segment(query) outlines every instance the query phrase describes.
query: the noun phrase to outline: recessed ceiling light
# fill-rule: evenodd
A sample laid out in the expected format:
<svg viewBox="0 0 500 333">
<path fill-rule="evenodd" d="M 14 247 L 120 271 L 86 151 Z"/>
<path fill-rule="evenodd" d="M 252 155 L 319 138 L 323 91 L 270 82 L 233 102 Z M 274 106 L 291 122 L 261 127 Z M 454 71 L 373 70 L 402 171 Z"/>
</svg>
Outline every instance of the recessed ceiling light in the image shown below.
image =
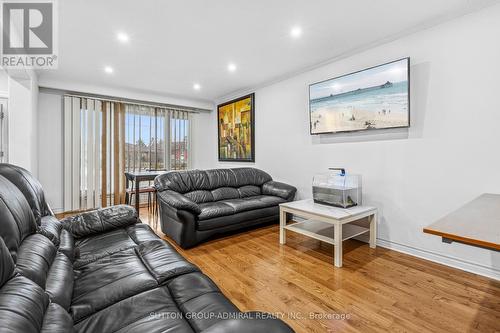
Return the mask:
<svg viewBox="0 0 500 333">
<path fill-rule="evenodd" d="M 118 32 L 120 33 L 117 33 L 117 38 L 120 42 L 125 43 L 127 43 L 129 41 L 129 37 L 126 33 L 122 32 Z"/>
<path fill-rule="evenodd" d="M 227 67 L 228 71 L 231 72 L 235 72 L 237 68 L 236 64 L 232 63 L 229 63 Z"/>
<path fill-rule="evenodd" d="M 295 38 L 299 38 L 302 34 L 302 28 L 298 26 L 295 26 L 291 28 L 290 33 L 291 37 Z"/>
<path fill-rule="evenodd" d="M 113 73 L 113 71 L 114 71 L 112 67 L 108 66 L 105 66 L 104 69 L 105 72 L 109 74 Z"/>
<path fill-rule="evenodd" d="M 196 90 L 200 90 L 201 89 L 201 85 L 197 83 L 196 82 L 193 86 L 193 89 Z"/>
</svg>

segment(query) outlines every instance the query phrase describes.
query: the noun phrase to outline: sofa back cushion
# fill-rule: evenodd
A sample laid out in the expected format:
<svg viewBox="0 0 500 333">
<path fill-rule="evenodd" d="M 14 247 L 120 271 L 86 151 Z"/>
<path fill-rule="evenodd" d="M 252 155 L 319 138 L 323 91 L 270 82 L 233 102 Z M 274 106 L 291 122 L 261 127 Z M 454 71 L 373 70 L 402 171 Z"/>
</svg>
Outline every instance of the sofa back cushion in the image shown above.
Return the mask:
<svg viewBox="0 0 500 333">
<path fill-rule="evenodd" d="M 190 192 L 184 193 L 185 196 L 192 201 L 197 203 L 201 203 L 210 202 L 214 201 L 214 197 L 211 191 L 205 190 L 195 190 Z"/>
<path fill-rule="evenodd" d="M 273 179 L 270 175 L 261 170 L 253 168 L 235 168 L 231 169 L 194 170 L 184 171 L 174 171 L 158 176 L 155 180 L 155 186 L 158 191 L 171 190 L 183 194 L 191 200 L 197 203 L 201 203 L 215 201 L 253 196 L 261 194 L 261 186 L 265 183 Z"/>
<path fill-rule="evenodd" d="M 6 178 L 17 187 L 22 192 L 28 203 L 32 211 L 38 225 L 40 225 L 40 221 L 41 217 L 52 214 L 46 202 L 42 186 L 38 180 L 28 171 L 18 166 L 4 163 L 0 163 L 0 174 Z"/>
<path fill-rule="evenodd" d="M 2 286 L 13 276 L 14 272 L 14 263 L 9 251 L 7 247 L 4 242 L 3 238 L 0 237 L 0 287 Z"/>
<path fill-rule="evenodd" d="M 262 194 L 262 189 L 260 186 L 250 185 L 246 185 L 238 188 L 239 196 L 240 198 L 244 198 L 253 196 L 257 196 Z"/>
<path fill-rule="evenodd" d="M 0 175 L 0 235 L 3 239 L 13 258 L 16 262 L 18 248 L 24 239 L 28 236 L 36 232 L 36 223 L 32 212 L 24 196 L 17 187 L 4 177 Z"/>
<path fill-rule="evenodd" d="M 32 332 L 36 333 L 41 332 L 73 332 L 73 324 L 72 319 L 68 313 L 56 303 L 49 301 L 50 293 L 46 292 L 38 285 L 27 277 L 20 274 L 15 274 L 15 265 L 12 257 L 2 237 L 0 237 L 0 332 Z M 62 286 L 72 291 L 72 284 Z"/>
<path fill-rule="evenodd" d="M 27 278 L 17 274 L 0 287 L 0 332 L 18 332 L 29 333 L 52 332 L 74 332 L 73 323 L 72 319 L 68 312 L 57 304 L 50 301 L 48 296 L 43 289 Z"/>
<path fill-rule="evenodd" d="M 212 194 L 214 198 L 214 201 L 226 200 L 231 199 L 239 198 L 239 190 L 233 187 L 221 187 L 211 191 Z"/>
</svg>

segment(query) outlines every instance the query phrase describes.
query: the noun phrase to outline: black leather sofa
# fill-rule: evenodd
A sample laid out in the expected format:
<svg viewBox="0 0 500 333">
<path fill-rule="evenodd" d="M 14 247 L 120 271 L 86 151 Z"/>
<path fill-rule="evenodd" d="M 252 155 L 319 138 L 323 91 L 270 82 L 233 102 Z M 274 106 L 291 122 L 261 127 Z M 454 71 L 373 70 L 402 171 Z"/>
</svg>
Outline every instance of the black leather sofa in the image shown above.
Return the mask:
<svg viewBox="0 0 500 333">
<path fill-rule="evenodd" d="M 234 168 L 226 169 L 175 171 L 166 173 L 155 178 L 155 182 L 160 208 L 161 230 L 183 248 L 189 248 L 215 235 L 265 223 L 275 222 L 279 220 L 279 204 L 294 200 L 296 188 L 286 184 L 274 181 L 270 175 L 261 170 L 253 168 Z"/>
<path fill-rule="evenodd" d="M 242 313 L 222 294 L 216 285 L 195 266 L 187 261 L 167 243 L 154 234 L 149 226 L 140 222 L 134 209 L 128 206 L 116 206 L 82 214 L 59 221 L 54 217 L 44 199 L 42 187 L 26 170 L 7 164 L 0 164 L 0 332 L 149 332 L 203 332 L 207 333 L 224 332 L 293 332 L 285 323 L 260 312 Z"/>
</svg>

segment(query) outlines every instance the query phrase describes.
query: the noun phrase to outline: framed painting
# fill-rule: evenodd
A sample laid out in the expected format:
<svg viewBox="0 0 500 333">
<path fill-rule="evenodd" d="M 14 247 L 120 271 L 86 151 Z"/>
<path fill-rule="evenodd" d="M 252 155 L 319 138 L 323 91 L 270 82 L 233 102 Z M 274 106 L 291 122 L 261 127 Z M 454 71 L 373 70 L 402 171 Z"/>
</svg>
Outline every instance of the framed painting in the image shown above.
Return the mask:
<svg viewBox="0 0 500 333">
<path fill-rule="evenodd" d="M 255 130 L 254 126 L 255 120 L 255 96 L 254 93 L 232 100 L 217 106 L 218 128 L 218 157 L 219 161 L 250 162 L 255 162 Z"/>
<path fill-rule="evenodd" d="M 410 58 L 404 58 L 394 61 L 310 85 L 309 89 L 310 123 L 310 134 L 317 134 L 372 130 L 410 127 Z"/>
</svg>

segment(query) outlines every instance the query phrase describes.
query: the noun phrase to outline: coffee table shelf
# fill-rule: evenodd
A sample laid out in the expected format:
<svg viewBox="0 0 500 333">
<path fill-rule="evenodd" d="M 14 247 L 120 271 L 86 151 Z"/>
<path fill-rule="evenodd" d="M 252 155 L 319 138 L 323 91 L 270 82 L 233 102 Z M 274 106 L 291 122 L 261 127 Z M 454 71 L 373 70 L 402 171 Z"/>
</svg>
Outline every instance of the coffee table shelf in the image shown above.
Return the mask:
<svg viewBox="0 0 500 333">
<path fill-rule="evenodd" d="M 284 203 L 280 204 L 280 244 L 286 244 L 286 232 L 291 231 L 334 245 L 334 265 L 337 267 L 342 267 L 342 242 L 349 239 L 369 232 L 369 243 L 371 248 L 376 248 L 377 222 L 377 208 L 368 206 L 357 206 L 347 209 L 343 209 L 314 203 L 311 199 L 297 201 Z M 367 218 L 369 223 L 369 228 L 367 228 L 351 222 L 357 221 Z M 305 221 L 289 223 L 289 215 L 305 219 Z"/>
<path fill-rule="evenodd" d="M 334 245 L 335 243 L 334 227 L 332 224 L 320 221 L 314 220 L 308 220 L 304 221 L 298 222 L 286 225 L 284 228 L 291 231 L 302 234 L 315 239 Z M 368 228 L 352 224 L 346 224 L 342 229 L 342 241 L 367 233 L 371 230 Z"/>
</svg>

